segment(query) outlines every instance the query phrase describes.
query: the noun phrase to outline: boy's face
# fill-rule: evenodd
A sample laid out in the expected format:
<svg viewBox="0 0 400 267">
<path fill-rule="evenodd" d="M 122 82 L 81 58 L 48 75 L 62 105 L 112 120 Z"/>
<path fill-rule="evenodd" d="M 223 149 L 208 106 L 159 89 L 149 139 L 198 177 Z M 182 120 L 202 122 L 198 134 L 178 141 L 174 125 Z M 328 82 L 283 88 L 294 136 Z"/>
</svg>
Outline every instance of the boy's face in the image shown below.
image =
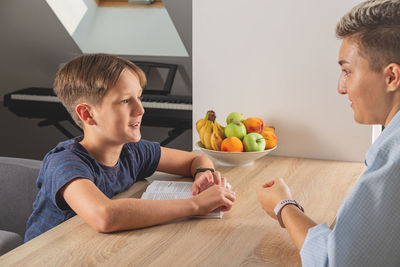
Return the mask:
<svg viewBox="0 0 400 267">
<path fill-rule="evenodd" d="M 120 76 L 114 87 L 110 88 L 103 98 L 101 104 L 94 107 L 94 117 L 97 126 L 96 128 L 97 134 L 107 141 L 114 144 L 121 144 L 129 142 L 137 142 L 141 139 L 140 126 L 144 110 L 141 101 L 142 90 L 137 77 L 132 71 L 125 69 Z"/>
<path fill-rule="evenodd" d="M 369 65 L 367 60 L 359 54 L 359 49 L 356 43 L 351 39 L 345 38 L 342 43 L 339 54 L 339 63 L 342 70 L 338 84 L 338 92 L 341 94 L 348 94 L 349 99 L 351 102 L 351 107 L 354 112 L 354 117 L 355 121 L 365 124 L 384 124 L 390 108 L 390 94 L 387 93 L 384 72 L 375 72 L 369 69 Z"/>
</svg>

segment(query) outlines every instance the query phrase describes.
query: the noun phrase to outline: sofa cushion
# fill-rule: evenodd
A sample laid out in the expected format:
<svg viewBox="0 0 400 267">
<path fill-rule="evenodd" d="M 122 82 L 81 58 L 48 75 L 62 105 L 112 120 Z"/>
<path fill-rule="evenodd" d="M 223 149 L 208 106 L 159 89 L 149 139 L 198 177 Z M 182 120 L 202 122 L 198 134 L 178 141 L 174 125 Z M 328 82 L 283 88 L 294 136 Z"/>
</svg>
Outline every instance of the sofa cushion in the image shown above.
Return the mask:
<svg viewBox="0 0 400 267">
<path fill-rule="evenodd" d="M 0 256 L 17 247 L 23 244 L 23 238 L 19 235 L 17 233 L 5 231 L 0 230 Z"/>
<path fill-rule="evenodd" d="M 38 191 L 36 186 L 36 182 L 40 168 L 41 161 L 16 158 L 0 157 L 0 230 L 14 232 L 22 236 L 24 236 L 27 220 L 32 211 L 32 205 Z"/>
</svg>

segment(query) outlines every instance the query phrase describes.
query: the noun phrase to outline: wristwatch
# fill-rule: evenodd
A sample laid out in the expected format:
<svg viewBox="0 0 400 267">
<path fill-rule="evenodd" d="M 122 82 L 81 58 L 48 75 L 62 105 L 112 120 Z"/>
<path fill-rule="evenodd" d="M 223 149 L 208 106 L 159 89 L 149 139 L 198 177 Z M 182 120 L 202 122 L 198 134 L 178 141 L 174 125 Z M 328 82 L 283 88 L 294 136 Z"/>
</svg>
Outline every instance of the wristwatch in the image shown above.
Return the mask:
<svg viewBox="0 0 400 267">
<path fill-rule="evenodd" d="M 298 207 L 303 213 L 304 211 L 304 210 L 302 206 L 296 201 L 291 199 L 284 199 L 278 203 L 274 209 L 274 212 L 277 218 L 279 223 L 282 228 L 285 228 L 285 226 L 282 220 L 281 216 L 281 212 L 284 206 L 289 205 L 294 205 Z"/>
<path fill-rule="evenodd" d="M 215 170 L 212 168 L 196 168 L 196 169 L 193 175 L 193 177 L 194 179 L 199 172 L 204 172 L 209 170 L 210 171 L 213 173 Z"/>
</svg>

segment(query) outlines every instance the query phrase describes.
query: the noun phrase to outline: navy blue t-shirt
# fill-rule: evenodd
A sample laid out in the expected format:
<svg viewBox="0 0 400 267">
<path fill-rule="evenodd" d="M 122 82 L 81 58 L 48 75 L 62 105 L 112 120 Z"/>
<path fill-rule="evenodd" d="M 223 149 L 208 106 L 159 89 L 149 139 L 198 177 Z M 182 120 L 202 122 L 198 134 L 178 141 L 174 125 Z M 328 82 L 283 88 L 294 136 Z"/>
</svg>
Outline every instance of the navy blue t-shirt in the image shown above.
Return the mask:
<svg viewBox="0 0 400 267">
<path fill-rule="evenodd" d="M 33 205 L 33 211 L 27 223 L 27 228 L 24 240 L 26 242 L 65 221 L 72 217 L 76 214 L 58 193 L 61 188 L 69 182 L 77 178 L 86 178 L 92 181 L 106 196 L 110 198 L 130 188 L 136 181 L 141 180 L 152 175 L 156 170 L 158 166 L 161 154 L 160 144 L 143 140 L 136 143 L 128 143 L 123 146 L 118 163 L 112 167 L 106 166 L 96 161 L 83 146 L 79 143 L 83 137 L 81 136 L 60 143 L 46 155 L 43 160 L 40 172 L 37 181 L 39 192 Z"/>
</svg>

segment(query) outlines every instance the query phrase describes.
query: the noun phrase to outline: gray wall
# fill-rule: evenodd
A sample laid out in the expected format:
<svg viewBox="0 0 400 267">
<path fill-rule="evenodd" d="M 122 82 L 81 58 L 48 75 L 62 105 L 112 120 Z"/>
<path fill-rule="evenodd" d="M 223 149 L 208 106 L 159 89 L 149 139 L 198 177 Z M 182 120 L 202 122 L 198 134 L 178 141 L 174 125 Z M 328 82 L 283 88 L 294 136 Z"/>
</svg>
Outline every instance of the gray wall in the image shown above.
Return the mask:
<svg viewBox="0 0 400 267">
<path fill-rule="evenodd" d="M 65 62 L 82 53 L 44 0 L 2 0 L 0 4 L 0 36 L 2 36 L 0 43 L 0 90 L 1 101 L 5 94 L 20 89 L 30 87 L 52 87 L 55 74 L 60 63 Z M 45 154 L 59 142 L 66 139 L 58 130 L 51 126 L 47 127 L 38 127 L 37 123 L 41 120 L 22 118 L 17 117 L 0 103 L 0 121 L 2 125 L 0 133 L 0 156 L 7 156 L 42 159 Z M 130 59 L 177 63 L 179 66 L 176 81 L 172 90 L 174 94 L 191 95 L 192 85 L 191 58 L 147 57 L 137 57 L 131 56 Z M 143 138 L 155 141 L 161 141 L 167 137 L 168 128 L 143 127 L 142 132 Z M 188 131 L 167 146 L 188 150 L 192 148 L 192 131 Z M 187 50 L 191 52 L 191 45 L 187 26 L 184 26 L 186 32 L 182 38 Z M 168 0 L 165 6 L 178 6 L 176 0 Z M 75 135 L 81 134 L 67 123 L 63 125 L 71 130 Z M 176 21 L 183 21 L 185 13 L 181 15 Z M 191 23 L 191 13 L 185 18 Z"/>
<path fill-rule="evenodd" d="M 26 87 L 38 86 L 45 87 L 51 87 L 53 82 L 55 73 L 60 63 L 67 61 L 75 56 L 80 55 L 81 51 L 72 39 L 44 0 L 2 0 L 0 3 L 0 32 L 1 36 L 0 49 L 1 60 L 0 61 L 0 94 L 2 98 L 5 93 Z"/>
</svg>

